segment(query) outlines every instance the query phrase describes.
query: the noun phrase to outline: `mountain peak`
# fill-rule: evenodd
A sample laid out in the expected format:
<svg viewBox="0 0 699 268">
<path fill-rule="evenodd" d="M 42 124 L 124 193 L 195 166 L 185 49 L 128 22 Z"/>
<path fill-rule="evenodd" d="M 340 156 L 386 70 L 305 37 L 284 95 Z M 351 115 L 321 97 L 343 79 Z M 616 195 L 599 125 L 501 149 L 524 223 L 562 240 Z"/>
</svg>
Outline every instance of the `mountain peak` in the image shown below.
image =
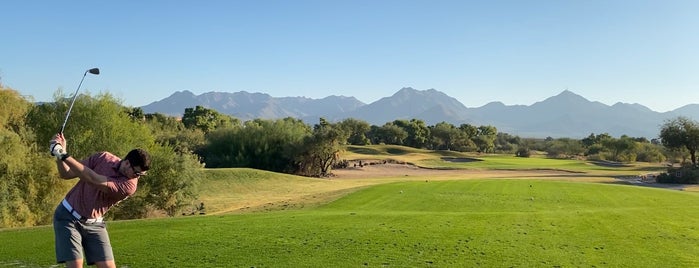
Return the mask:
<svg viewBox="0 0 699 268">
<path fill-rule="evenodd" d="M 544 100 L 533 104 L 532 106 L 537 106 L 546 105 L 546 106 L 554 104 L 557 106 L 576 105 L 580 104 L 589 103 L 590 101 L 581 96 L 576 94 L 571 91 L 566 89 L 557 95 L 547 98 Z"/>
<path fill-rule="evenodd" d="M 400 89 L 400 90 L 395 93 L 394 93 L 392 97 L 406 96 L 410 96 L 419 92 L 419 90 L 414 89 L 410 87 L 404 87 Z"/>
<path fill-rule="evenodd" d="M 567 89 L 566 89 L 561 92 L 561 93 L 551 98 L 563 98 L 571 100 L 578 99 L 578 100 L 582 99 L 588 101 L 585 98 Z"/>
<path fill-rule="evenodd" d="M 369 104 L 364 104 L 353 97 L 337 96 L 332 95 L 320 100 L 303 97 L 290 97 L 276 98 L 263 93 L 252 93 L 243 91 L 235 93 L 219 92 L 209 92 L 197 96 L 187 90 L 175 92 L 172 96 L 142 107 L 145 113 L 155 112 L 181 116 L 184 109 L 200 105 L 243 120 L 259 118 L 266 119 L 293 117 L 309 122 L 316 122 L 319 116 L 333 121 L 349 118 L 365 120 L 371 124 L 380 125 L 399 119 L 420 119 L 429 125 L 444 121 L 456 125 L 466 123 L 477 125 L 491 125 L 506 133 L 528 137 L 571 137 L 576 138 L 589 133 L 607 133 L 614 136 L 625 135 L 644 137 L 655 137 L 662 121 L 672 116 L 683 115 L 699 119 L 699 104 L 689 105 L 677 110 L 664 113 L 657 113 L 639 104 L 617 103 L 611 106 L 595 101 L 590 101 L 567 89 L 556 95 L 531 105 L 506 105 L 498 101 L 491 102 L 479 108 L 467 108 L 457 100 L 435 89 L 419 90 L 409 87 L 403 87 L 390 97 L 385 97 Z"/>
<path fill-rule="evenodd" d="M 391 96 L 391 98 L 395 97 L 401 99 L 406 99 L 415 97 L 420 98 L 452 98 L 442 92 L 432 88 L 425 90 L 418 90 L 411 87 L 404 87 Z"/>
<path fill-rule="evenodd" d="M 570 90 L 568 89 L 563 90 L 561 93 L 557 94 L 559 95 L 567 94 L 578 95 L 576 94 Z"/>
<path fill-rule="evenodd" d="M 196 95 L 191 92 L 192 91 L 186 90 L 182 90 L 184 91 L 177 91 L 175 92 L 170 96 L 175 97 L 193 97 Z"/>
</svg>

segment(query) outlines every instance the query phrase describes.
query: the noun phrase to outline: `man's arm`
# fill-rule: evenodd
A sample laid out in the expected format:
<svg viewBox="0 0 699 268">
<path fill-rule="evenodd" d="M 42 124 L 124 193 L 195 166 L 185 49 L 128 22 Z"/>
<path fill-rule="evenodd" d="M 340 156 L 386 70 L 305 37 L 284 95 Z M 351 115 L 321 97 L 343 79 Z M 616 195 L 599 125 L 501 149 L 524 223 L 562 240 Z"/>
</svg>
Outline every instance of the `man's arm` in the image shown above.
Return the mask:
<svg viewBox="0 0 699 268">
<path fill-rule="evenodd" d="M 77 160 L 69 156 L 66 151 L 67 143 L 62 133 L 57 133 L 50 142 L 50 149 L 51 153 L 57 160 L 57 168 L 61 177 L 64 179 L 71 179 L 77 177 L 81 180 L 93 185 L 94 185 L 101 190 L 108 190 L 107 177 L 97 173 Z"/>
<path fill-rule="evenodd" d="M 49 145 L 50 151 L 52 156 L 56 157 L 57 169 L 61 178 L 67 180 L 76 178 L 79 174 L 75 172 L 65 163 L 61 159 L 61 155 L 67 154 L 66 152 L 67 148 L 67 144 L 65 139 L 62 133 L 58 133 L 50 140 Z"/>
<path fill-rule="evenodd" d="M 102 190 L 108 190 L 108 180 L 107 176 L 101 175 L 97 173 L 91 169 L 87 167 L 77 160 L 72 157 L 68 156 L 59 162 L 59 173 L 61 173 L 61 166 L 66 167 L 65 171 L 65 175 L 61 174 L 62 177 L 67 179 L 77 177 L 81 180 L 96 186 Z"/>
<path fill-rule="evenodd" d="M 75 178 L 79 176 L 65 163 L 59 159 L 56 160 L 57 168 L 57 169 L 61 178 L 67 180 Z"/>
</svg>

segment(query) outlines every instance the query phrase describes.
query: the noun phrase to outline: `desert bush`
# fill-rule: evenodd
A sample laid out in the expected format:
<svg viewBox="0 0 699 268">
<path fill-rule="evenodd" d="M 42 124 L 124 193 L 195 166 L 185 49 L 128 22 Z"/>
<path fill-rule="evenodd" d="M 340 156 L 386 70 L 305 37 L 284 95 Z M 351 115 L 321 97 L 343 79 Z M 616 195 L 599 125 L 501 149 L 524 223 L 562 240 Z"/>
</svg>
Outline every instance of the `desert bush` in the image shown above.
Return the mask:
<svg viewBox="0 0 699 268">
<path fill-rule="evenodd" d="M 695 184 L 699 183 L 699 169 L 690 165 L 686 165 L 679 168 L 668 168 L 667 173 L 663 173 L 656 177 L 656 182 L 663 183 L 672 183 L 691 184 Z"/>
<path fill-rule="evenodd" d="M 529 149 L 527 148 L 520 148 L 516 151 L 515 155 L 518 157 L 530 157 L 531 155 L 531 153 Z"/>
</svg>

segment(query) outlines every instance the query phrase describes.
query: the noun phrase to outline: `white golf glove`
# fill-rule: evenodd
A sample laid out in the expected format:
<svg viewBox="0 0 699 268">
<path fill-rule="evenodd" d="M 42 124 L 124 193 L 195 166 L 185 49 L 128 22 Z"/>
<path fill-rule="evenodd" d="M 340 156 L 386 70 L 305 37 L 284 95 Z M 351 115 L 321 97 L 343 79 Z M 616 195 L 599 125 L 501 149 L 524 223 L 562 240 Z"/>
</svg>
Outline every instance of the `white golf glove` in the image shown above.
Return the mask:
<svg viewBox="0 0 699 268">
<path fill-rule="evenodd" d="M 56 143 L 55 141 L 51 141 L 50 146 L 50 151 L 51 155 L 55 157 L 57 160 L 61 160 L 63 156 L 67 154 L 67 153 L 63 147 L 60 143 Z"/>
</svg>

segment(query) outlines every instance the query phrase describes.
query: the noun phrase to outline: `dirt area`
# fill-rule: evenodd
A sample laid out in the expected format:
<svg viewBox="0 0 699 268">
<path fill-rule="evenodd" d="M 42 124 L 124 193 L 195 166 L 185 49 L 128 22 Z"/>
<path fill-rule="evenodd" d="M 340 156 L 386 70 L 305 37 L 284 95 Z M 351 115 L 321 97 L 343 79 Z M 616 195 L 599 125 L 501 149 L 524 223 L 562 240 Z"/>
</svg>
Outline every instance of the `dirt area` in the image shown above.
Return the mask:
<svg viewBox="0 0 699 268">
<path fill-rule="evenodd" d="M 555 177 L 563 178 L 568 177 L 585 177 L 584 174 L 558 170 L 478 170 L 446 169 L 433 169 L 423 168 L 408 164 L 402 164 L 389 163 L 385 164 L 366 165 L 362 167 L 352 167 L 341 169 L 335 169 L 332 171 L 334 175 L 331 179 L 345 179 L 368 178 L 395 177 L 419 177 L 423 178 L 438 177 L 447 177 L 490 178 L 504 177 L 509 178 Z"/>
</svg>

